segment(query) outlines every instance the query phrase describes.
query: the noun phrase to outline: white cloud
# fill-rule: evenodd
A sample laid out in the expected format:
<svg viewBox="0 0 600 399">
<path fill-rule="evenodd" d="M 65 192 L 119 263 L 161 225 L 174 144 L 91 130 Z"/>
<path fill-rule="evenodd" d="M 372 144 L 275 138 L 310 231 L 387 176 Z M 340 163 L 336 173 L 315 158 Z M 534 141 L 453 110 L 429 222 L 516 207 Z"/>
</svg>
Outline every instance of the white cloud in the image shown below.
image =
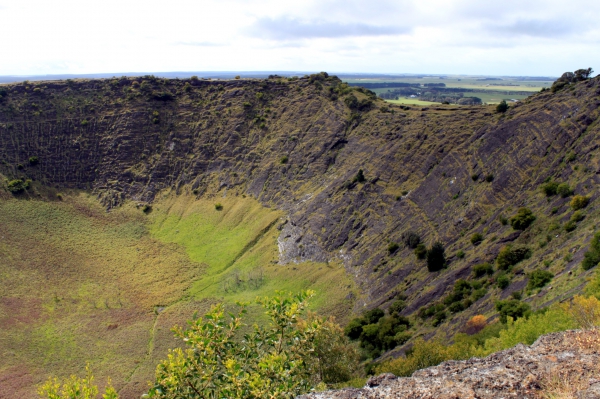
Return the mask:
<svg viewBox="0 0 600 399">
<path fill-rule="evenodd" d="M 559 75 L 564 71 L 591 66 L 600 69 L 600 55 L 597 51 L 600 35 L 594 20 L 600 13 L 600 5 L 583 0 L 571 0 L 567 7 L 564 2 L 545 0 L 486 2 L 471 0 L 370 0 L 306 0 L 302 2 L 286 2 L 271 0 L 173 0 L 169 2 L 154 0 L 105 0 L 101 2 L 74 0 L 0 0 L 0 74 L 98 73 L 223 70 L 292 70 L 348 72 L 427 73 L 456 73 L 514 75 Z"/>
</svg>

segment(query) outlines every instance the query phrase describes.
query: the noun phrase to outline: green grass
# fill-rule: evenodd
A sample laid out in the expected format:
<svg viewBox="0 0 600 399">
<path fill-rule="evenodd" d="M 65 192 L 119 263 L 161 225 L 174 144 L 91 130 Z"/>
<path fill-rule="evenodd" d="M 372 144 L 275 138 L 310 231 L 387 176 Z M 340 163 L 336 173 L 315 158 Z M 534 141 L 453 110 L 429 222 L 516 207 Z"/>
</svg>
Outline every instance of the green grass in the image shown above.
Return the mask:
<svg viewBox="0 0 600 399">
<path fill-rule="evenodd" d="M 395 104 L 417 105 L 423 105 L 427 106 L 432 105 L 439 105 L 442 103 L 436 102 L 423 101 L 413 98 L 400 98 L 397 100 L 385 100 L 388 102 Z"/>
<path fill-rule="evenodd" d="M 230 305 L 238 300 L 253 301 L 256 296 L 271 295 L 278 289 L 293 291 L 310 288 L 318 291 L 311 308 L 346 318 L 350 304 L 343 301 L 352 284 L 341 264 L 304 263 L 278 266 L 277 229 L 281 213 L 261 206 L 255 199 L 240 197 L 220 198 L 223 210 L 215 211 L 214 200 L 197 200 L 192 196 L 169 197 L 154 204 L 152 213 L 146 214 L 131 203 L 107 213 L 88 193 L 64 192 L 63 201 L 52 201 L 7 199 L 0 202 L 0 330 L 0 381 L 10 381 L 9 391 L 20 397 L 35 397 L 35 387 L 51 375 L 64 377 L 81 371 L 89 360 L 101 385 L 109 375 L 124 396 L 137 397 L 146 390 L 157 363 L 176 345 L 169 328 L 176 324 L 183 325 L 196 310 L 203 314 L 213 302 L 223 301 Z M 222 282 L 236 273 L 248 273 L 263 269 L 264 280 L 255 287 L 243 286 L 225 293 Z M 249 309 L 255 321 L 264 317 L 256 306 Z"/>
</svg>

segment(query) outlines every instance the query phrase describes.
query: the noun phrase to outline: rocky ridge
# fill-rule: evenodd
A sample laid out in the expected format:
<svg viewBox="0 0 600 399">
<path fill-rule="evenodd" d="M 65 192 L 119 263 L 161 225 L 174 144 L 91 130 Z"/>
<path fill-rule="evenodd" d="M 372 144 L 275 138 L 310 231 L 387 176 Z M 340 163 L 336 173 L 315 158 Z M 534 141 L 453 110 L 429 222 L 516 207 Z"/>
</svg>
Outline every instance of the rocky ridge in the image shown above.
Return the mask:
<svg viewBox="0 0 600 399">
<path fill-rule="evenodd" d="M 516 398 L 540 398 L 543 393 L 550 394 L 558 392 L 573 395 L 559 397 L 587 398 L 600 398 L 600 381 L 597 377 L 600 354 L 600 334 L 596 331 L 582 331 L 578 330 L 550 334 L 540 337 L 531 347 L 520 344 L 514 347 L 491 355 L 483 359 L 474 358 L 464 361 L 447 361 L 437 366 L 417 371 L 410 377 L 399 378 L 391 374 L 385 374 L 370 378 L 363 389 L 347 389 L 314 393 L 298 397 L 298 399 L 459 399 Z"/>
</svg>

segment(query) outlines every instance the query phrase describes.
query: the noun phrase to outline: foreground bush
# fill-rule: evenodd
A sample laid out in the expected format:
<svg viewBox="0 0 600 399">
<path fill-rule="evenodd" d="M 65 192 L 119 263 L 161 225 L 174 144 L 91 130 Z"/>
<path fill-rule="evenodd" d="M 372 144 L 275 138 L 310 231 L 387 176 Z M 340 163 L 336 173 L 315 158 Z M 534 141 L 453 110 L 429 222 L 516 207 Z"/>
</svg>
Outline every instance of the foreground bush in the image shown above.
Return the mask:
<svg viewBox="0 0 600 399">
<path fill-rule="evenodd" d="M 339 327 L 333 327 L 333 322 L 314 316 L 302 321 L 300 317 L 307 305 L 307 301 L 313 294 L 309 291 L 294 296 L 279 294 L 275 297 L 256 300 L 265 308 L 270 321 L 265 327 L 254 325 L 253 332 L 240 337 L 239 332 L 246 309 L 244 304 L 240 304 L 237 314 L 225 313 L 223 305 L 216 305 L 203 317 L 188 322 L 189 329 L 174 328 L 175 336 L 183 340 L 188 349 L 178 348 L 170 352 L 167 359 L 157 366 L 155 383 L 145 398 L 287 398 L 302 394 L 329 378 L 335 383 L 352 375 L 349 369 L 356 355 L 344 352 L 348 347 Z"/>
<path fill-rule="evenodd" d="M 42 398 L 55 399 L 95 399 L 99 392 L 97 385 L 94 384 L 94 377 L 88 364 L 86 367 L 86 377 L 82 378 L 73 375 L 68 379 L 61 382 L 56 378 L 51 378 L 39 388 L 38 393 Z M 115 389 L 113 388 L 109 378 L 105 392 L 102 396 L 103 399 L 118 399 L 119 397 Z"/>
</svg>

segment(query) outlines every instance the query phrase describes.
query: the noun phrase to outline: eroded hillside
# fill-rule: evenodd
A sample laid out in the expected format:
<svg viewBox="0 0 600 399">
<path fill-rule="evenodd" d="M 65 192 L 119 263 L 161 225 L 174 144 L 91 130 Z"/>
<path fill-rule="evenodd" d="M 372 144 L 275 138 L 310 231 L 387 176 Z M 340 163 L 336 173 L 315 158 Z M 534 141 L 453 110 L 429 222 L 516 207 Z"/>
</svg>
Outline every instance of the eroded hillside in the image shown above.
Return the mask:
<svg viewBox="0 0 600 399">
<path fill-rule="evenodd" d="M 199 80 L 164 80 L 151 77 L 106 80 L 26 83 L 2 86 L 0 109 L 0 172 L 8 181 L 32 179 L 32 188 L 12 195 L 5 186 L 2 198 L 57 200 L 56 193 L 71 188 L 93 192 L 105 208 L 114 209 L 130 201 L 144 217 L 165 218 L 177 196 L 200 201 L 209 206 L 233 198 L 254 200 L 278 213 L 276 217 L 261 217 L 260 228 L 276 236 L 279 252 L 253 261 L 270 262 L 268 267 L 294 269 L 296 262 L 341 262 L 356 284 L 341 285 L 333 301 L 352 300 L 355 313 L 378 306 L 386 307 L 401 294 L 406 302 L 402 315 L 415 315 L 419 309 L 441 301 L 451 292 L 456 279 L 473 279 L 472 266 L 495 260 L 502 247 L 510 244 L 528 248 L 531 255 L 508 272 L 509 285 L 502 289 L 495 284 L 500 272 L 484 277 L 482 295 L 461 309 L 445 309 L 447 319 L 414 318 L 418 335 L 457 331 L 473 314 L 495 315 L 494 301 L 519 291 L 533 307 L 574 295 L 584 282 L 586 273 L 578 266 L 596 227 L 598 175 L 600 171 L 599 134 L 600 79 L 581 82 L 554 93 L 547 90 L 511 107 L 506 113 L 496 113 L 493 107 L 401 107 L 389 105 L 362 89 L 350 89 L 335 78 L 323 74 L 295 80 L 284 79 L 215 81 Z M 414 231 L 428 247 L 438 240 L 445 245 L 447 268 L 432 274 L 403 242 L 403 233 Z M 575 194 L 591 197 L 572 230 L 563 227 L 572 217 L 571 196 L 547 195 L 539 188 L 546 182 L 567 183 Z M 162 235 L 163 240 L 183 246 L 192 262 L 206 262 L 201 256 L 194 258 L 194 239 L 174 235 L 194 227 L 178 227 L 176 221 Z M 530 228 L 515 231 L 507 221 L 521 206 L 531 209 L 536 218 Z M 539 268 L 554 274 L 552 283 L 541 289 L 527 289 L 528 273 Z M 189 289 L 196 293 L 204 289 L 201 282 Z M 476 232 L 482 236 L 475 246 L 470 240 Z M 236 251 L 254 242 L 250 237 Z M 248 270 L 261 266 L 248 261 Z M 213 279 L 224 278 L 214 269 Z"/>
</svg>

